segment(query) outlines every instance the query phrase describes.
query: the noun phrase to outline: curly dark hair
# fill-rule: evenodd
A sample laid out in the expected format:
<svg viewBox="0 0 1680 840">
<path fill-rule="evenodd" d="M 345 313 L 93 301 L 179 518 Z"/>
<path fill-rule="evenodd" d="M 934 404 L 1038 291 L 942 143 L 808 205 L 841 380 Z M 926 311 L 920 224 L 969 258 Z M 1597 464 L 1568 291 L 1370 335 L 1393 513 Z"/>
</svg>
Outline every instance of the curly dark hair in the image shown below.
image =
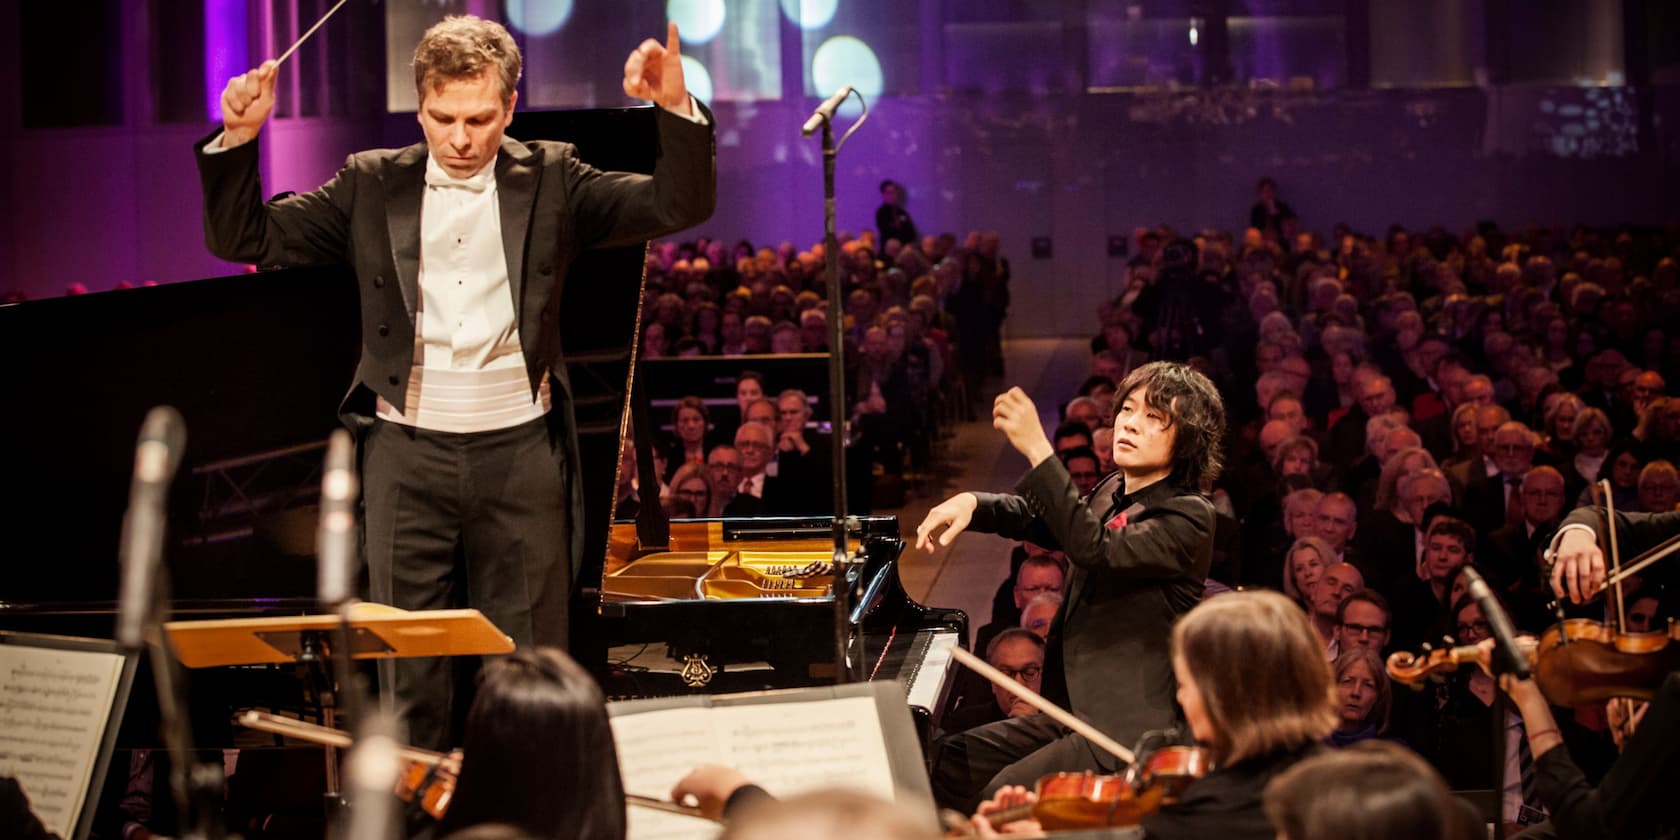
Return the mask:
<svg viewBox="0 0 1680 840">
<path fill-rule="evenodd" d="M 1114 404 L 1116 412 L 1132 393 L 1142 389 L 1145 403 L 1168 417 L 1168 427 L 1175 429 L 1172 473 L 1190 487 L 1201 488 L 1218 477 L 1224 465 L 1222 442 L 1226 432 L 1226 414 L 1222 399 L 1216 387 L 1209 378 L 1185 363 L 1159 361 L 1138 366 L 1124 378 L 1117 388 Z"/>
</svg>

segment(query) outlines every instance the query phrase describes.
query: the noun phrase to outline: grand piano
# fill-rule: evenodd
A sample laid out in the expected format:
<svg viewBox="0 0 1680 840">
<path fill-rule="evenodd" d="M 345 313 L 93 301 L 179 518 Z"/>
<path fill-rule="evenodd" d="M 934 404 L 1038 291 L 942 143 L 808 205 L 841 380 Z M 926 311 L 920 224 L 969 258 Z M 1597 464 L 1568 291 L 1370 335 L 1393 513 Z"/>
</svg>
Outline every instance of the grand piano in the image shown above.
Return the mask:
<svg viewBox="0 0 1680 840">
<path fill-rule="evenodd" d="M 168 564 L 174 618 L 299 614 L 315 611 L 313 539 L 321 457 L 359 348 L 355 283 L 346 269 L 331 266 L 282 270 L 0 306 L 1 441 L 6 467 L 0 485 L 0 629 L 110 638 L 114 629 L 118 537 L 128 489 L 135 433 L 151 406 L 171 404 L 183 413 L 189 432 L 185 458 L 171 494 Z M 573 652 L 616 697 L 818 684 L 835 680 L 836 627 L 864 677 L 905 680 L 907 698 L 928 728 L 935 724 L 950 669 L 944 652 L 968 636 L 961 611 L 925 607 L 908 596 L 898 580 L 899 528 L 894 517 L 858 516 L 848 535 L 848 552 L 859 561 L 836 573 L 791 579 L 788 568 L 833 554 L 831 517 L 672 522 L 665 544 L 650 544 L 632 522 L 610 522 L 632 371 L 644 249 L 589 252 L 573 266 L 561 308 L 568 372 L 574 387 L 586 510 L 585 558 L 574 605 Z M 586 159 L 603 168 L 650 171 L 654 152 L 650 110 L 521 113 L 509 135 L 572 140 Z M 230 674 L 195 672 L 193 705 L 202 745 L 226 745 L 228 710 L 299 692 L 269 668 Z M 631 672 L 608 653 L 639 645 L 689 667 L 689 678 L 659 679 L 656 668 Z M 130 708 L 121 744 L 156 746 L 155 718 L 146 708 Z M 835 623 L 835 586 L 861 594 Z M 131 705 L 145 705 L 143 687 Z"/>
</svg>

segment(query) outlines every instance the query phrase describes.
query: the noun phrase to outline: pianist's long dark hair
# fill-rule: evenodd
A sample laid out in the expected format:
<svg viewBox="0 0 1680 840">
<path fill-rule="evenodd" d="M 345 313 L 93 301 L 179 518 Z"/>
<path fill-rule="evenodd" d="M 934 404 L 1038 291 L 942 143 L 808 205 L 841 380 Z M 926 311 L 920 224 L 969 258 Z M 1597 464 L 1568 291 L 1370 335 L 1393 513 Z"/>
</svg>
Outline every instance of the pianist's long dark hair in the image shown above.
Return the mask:
<svg viewBox="0 0 1680 840">
<path fill-rule="evenodd" d="M 484 668 L 467 722 L 463 760 L 455 795 L 441 824 L 440 835 L 483 823 L 506 823 L 544 840 L 571 838 L 621 840 L 627 833 L 624 795 L 603 695 L 590 676 L 566 654 L 554 648 L 523 649 Z"/>
</svg>

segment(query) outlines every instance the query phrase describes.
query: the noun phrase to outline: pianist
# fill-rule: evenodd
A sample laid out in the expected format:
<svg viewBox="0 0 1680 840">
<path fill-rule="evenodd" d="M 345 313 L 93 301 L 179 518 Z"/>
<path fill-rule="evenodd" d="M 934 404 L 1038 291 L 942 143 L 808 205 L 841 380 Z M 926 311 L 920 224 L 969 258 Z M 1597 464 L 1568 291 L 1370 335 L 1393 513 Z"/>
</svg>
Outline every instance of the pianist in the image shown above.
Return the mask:
<svg viewBox="0 0 1680 840">
<path fill-rule="evenodd" d="M 692 226 L 709 217 L 715 202 L 714 134 L 708 114 L 685 89 L 676 26 L 670 24 L 665 45 L 649 39 L 624 64 L 624 92 L 656 103 L 659 157 L 652 176 L 601 172 L 580 161 L 570 144 L 508 139 L 522 61 L 517 43 L 501 24 L 468 16 L 448 18 L 427 31 L 413 54 L 424 141 L 407 148 L 356 153 L 330 182 L 314 191 L 264 203 L 257 138 L 276 100 L 274 61 L 231 80 L 222 95 L 223 129 L 198 144 L 208 246 L 223 259 L 266 265 L 339 264 L 353 268 L 361 296 L 362 355 L 340 415 L 360 434 L 366 551 L 373 599 L 408 609 L 456 607 L 461 593 L 519 645 L 565 645 L 571 582 L 582 557 L 576 438 L 560 346 L 558 309 L 569 264 L 581 248 L 626 246 Z M 451 665 L 445 659 L 402 659 L 394 666 L 395 698 L 407 706 L 411 742 L 424 748 L 447 748 L 455 698 Z"/>
<path fill-rule="evenodd" d="M 1051 626 L 1043 678 L 1044 693 L 1124 744 L 1147 732 L 1178 725 L 1169 642 L 1173 621 L 1199 603 L 1212 557 L 1213 507 L 1198 489 L 1216 476 L 1221 465 L 1220 440 L 1225 425 L 1223 404 L 1211 381 L 1184 364 L 1157 362 L 1137 368 L 1118 386 L 1113 447 L 1117 468 L 1083 500 L 1043 431 L 1036 407 L 1019 387 L 997 397 L 993 423 L 1033 465 L 1012 494 L 961 493 L 935 507 L 917 529 L 918 548 L 947 545 L 966 527 L 1064 550 L 1070 564 L 1064 602 Z M 1088 770 L 1115 772 L 1118 760 L 1041 714 L 1001 721 L 942 739 L 933 773 L 934 794 L 940 805 L 970 814 L 982 797 L 1003 785 L 1030 785 L 1047 772 Z"/>
</svg>

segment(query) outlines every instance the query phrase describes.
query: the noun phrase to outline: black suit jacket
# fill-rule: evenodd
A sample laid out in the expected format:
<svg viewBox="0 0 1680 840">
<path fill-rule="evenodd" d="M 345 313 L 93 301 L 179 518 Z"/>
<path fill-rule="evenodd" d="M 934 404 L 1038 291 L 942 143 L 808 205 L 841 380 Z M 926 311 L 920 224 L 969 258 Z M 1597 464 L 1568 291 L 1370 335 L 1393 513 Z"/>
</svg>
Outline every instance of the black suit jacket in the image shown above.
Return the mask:
<svg viewBox="0 0 1680 840">
<path fill-rule="evenodd" d="M 1672 806 L 1673 794 L 1680 782 L 1680 751 L 1674 748 L 1680 736 L 1680 674 L 1670 673 L 1664 680 L 1645 717 L 1600 783 L 1595 788 L 1572 758 L 1570 750 L 1558 746 L 1536 757 L 1537 793 L 1548 808 L 1559 837 L 1640 837 L 1673 836 L 1680 823 Z"/>
<path fill-rule="evenodd" d="M 354 269 L 361 290 L 363 346 L 354 384 L 402 406 L 413 360 L 415 314 L 419 298 L 420 225 L 427 147 L 423 142 L 398 150 L 372 150 L 352 154 L 335 177 L 316 191 L 263 203 L 256 140 L 217 154 L 204 154 L 203 146 L 220 135 L 218 131 L 197 146 L 205 204 L 206 239 L 210 250 L 223 259 L 266 265 L 346 264 Z M 602 172 L 581 161 L 570 144 L 547 141 L 520 142 L 505 137 L 495 167 L 505 257 L 519 332 L 533 396 L 545 369 L 565 383 L 557 326 L 565 271 L 582 248 L 622 246 L 693 226 L 709 217 L 715 205 L 715 160 L 711 127 L 658 110 L 659 154 L 653 175 Z"/>
<path fill-rule="evenodd" d="M 1169 651 L 1170 630 L 1174 621 L 1200 601 L 1212 559 L 1215 515 L 1211 502 L 1170 477 L 1129 496 L 1123 495 L 1121 474 L 1111 474 L 1083 501 L 1062 463 L 1050 457 L 1027 474 L 1016 488 L 1019 495 L 977 494 L 979 502 L 971 528 L 1064 549 L 1070 563 L 1062 604 L 1047 643 L 1043 694 L 1085 718 L 1121 743 L 1132 743 L 1145 731 L 1175 726 L 1179 718 Z M 1128 521 L 1123 529 L 1108 528 L 1105 524 L 1124 510 Z"/>
<path fill-rule="evenodd" d="M 195 146 L 203 190 L 206 241 L 210 251 L 223 259 L 266 266 L 336 264 L 352 267 L 360 290 L 362 349 L 354 379 L 339 412 L 352 429 L 371 421 L 376 395 L 403 406 L 414 359 L 415 317 L 419 299 L 420 227 L 427 147 L 423 142 L 401 149 L 353 153 L 332 180 L 314 191 L 265 203 L 258 168 L 258 139 L 212 155 L 203 151 L 220 130 Z M 573 259 L 583 248 L 624 246 L 696 225 L 710 216 L 715 206 L 715 144 L 710 111 L 704 126 L 657 108 L 658 152 L 653 175 L 603 172 L 581 161 L 571 143 L 503 139 L 495 170 L 505 259 L 519 335 L 533 398 L 545 373 L 554 377 L 554 415 L 576 451 L 570 394 L 561 353 L 559 311 L 566 274 Z M 572 492 L 574 567 L 581 554 L 581 495 Z M 572 487 L 578 486 L 576 458 L 570 458 Z"/>
<path fill-rule="evenodd" d="M 1615 518 L 1618 547 L 1622 564 L 1627 565 L 1638 555 L 1651 549 L 1667 539 L 1680 533 L 1680 511 L 1654 513 L 1624 512 L 1618 507 Z M 1603 519 L 1597 510 L 1591 507 L 1580 507 L 1569 513 L 1560 524 L 1558 530 L 1572 524 L 1586 525 L 1594 530 L 1608 567 L 1610 555 L 1610 543 L 1603 526 Z M 1648 581 L 1672 587 L 1680 577 L 1676 570 L 1679 566 L 1670 558 L 1647 568 L 1640 575 Z"/>
</svg>

